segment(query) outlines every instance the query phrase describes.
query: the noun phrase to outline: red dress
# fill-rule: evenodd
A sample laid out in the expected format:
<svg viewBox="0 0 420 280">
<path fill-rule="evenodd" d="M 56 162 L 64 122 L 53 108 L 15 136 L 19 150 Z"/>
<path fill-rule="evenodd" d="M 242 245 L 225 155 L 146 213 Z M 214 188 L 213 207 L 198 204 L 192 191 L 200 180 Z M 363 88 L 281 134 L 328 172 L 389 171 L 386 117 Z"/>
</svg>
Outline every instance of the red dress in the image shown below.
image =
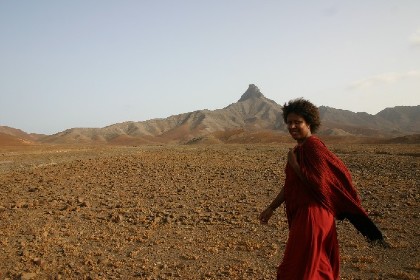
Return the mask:
<svg viewBox="0 0 420 280">
<path fill-rule="evenodd" d="M 289 236 L 285 251 L 283 260 L 278 268 L 277 279 L 305 280 L 308 279 L 338 279 L 339 271 L 339 250 L 334 216 L 317 202 L 305 188 L 302 182 L 289 165 L 287 165 L 286 170 L 285 195 L 286 203 L 286 210 L 289 226 Z"/>
<path fill-rule="evenodd" d="M 278 268 L 277 279 L 288 280 L 339 279 L 339 250 L 335 222 L 335 218 L 340 219 L 346 218 L 365 236 L 370 240 L 379 240 L 383 239 L 380 231 L 368 217 L 366 212 L 362 207 L 356 190 L 353 186 L 350 173 L 342 161 L 330 151 L 326 147 L 316 136 L 309 136 L 302 145 L 298 146 L 295 150 L 300 169 L 305 181 L 301 180 L 289 164 L 286 165 L 285 196 L 286 210 L 289 227 L 289 236 L 282 262 Z"/>
</svg>

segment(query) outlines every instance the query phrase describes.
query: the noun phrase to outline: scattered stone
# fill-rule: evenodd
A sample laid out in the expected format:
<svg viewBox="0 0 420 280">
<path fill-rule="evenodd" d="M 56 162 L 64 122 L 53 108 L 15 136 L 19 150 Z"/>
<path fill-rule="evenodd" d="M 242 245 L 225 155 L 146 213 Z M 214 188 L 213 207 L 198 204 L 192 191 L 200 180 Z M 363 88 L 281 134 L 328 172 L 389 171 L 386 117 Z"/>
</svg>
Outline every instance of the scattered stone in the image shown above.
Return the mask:
<svg viewBox="0 0 420 280">
<path fill-rule="evenodd" d="M 123 221 L 124 217 L 121 215 L 116 215 L 112 216 L 111 220 L 116 223 L 119 223 Z"/>
<path fill-rule="evenodd" d="M 0 263 L 1 279 L 126 279 L 137 277 L 142 279 L 233 279 L 249 280 L 273 278 L 284 251 L 288 233 L 286 214 L 282 206 L 275 212 L 268 225 L 259 225 L 258 215 L 276 195 L 284 180 L 284 168 L 289 144 L 268 145 L 188 146 L 87 147 L 72 147 L 67 151 L 52 155 L 48 148 L 33 147 L 33 154 L 15 152 L 16 165 L 21 167 L 10 171 L 0 170 L 2 193 L 0 198 L 1 246 Z M 420 169 L 418 157 L 398 156 L 406 152 L 416 153 L 417 146 L 387 146 L 392 157 L 374 153 L 369 145 L 339 145 L 344 152 L 339 154 L 350 166 L 361 194 L 362 204 L 390 242 L 390 248 L 371 246 L 346 220 L 337 223 L 342 263 L 340 274 L 343 279 L 392 279 L 397 277 L 396 266 L 401 279 L 418 279 L 417 223 L 420 215 L 417 209 L 419 199 L 417 174 Z M 57 165 L 38 166 L 40 162 L 50 162 L 49 156 Z M 30 168 L 32 160 L 38 168 Z M 385 149 L 378 145 L 374 150 Z"/>
<path fill-rule="evenodd" d="M 35 278 L 37 275 L 38 274 L 34 273 L 24 272 L 26 273 L 22 273 L 20 276 L 20 280 L 28 280 L 35 279 Z"/>
<path fill-rule="evenodd" d="M 34 264 L 35 264 L 42 267 L 45 265 L 45 261 L 43 259 L 39 258 L 34 258 L 33 260 Z"/>
</svg>

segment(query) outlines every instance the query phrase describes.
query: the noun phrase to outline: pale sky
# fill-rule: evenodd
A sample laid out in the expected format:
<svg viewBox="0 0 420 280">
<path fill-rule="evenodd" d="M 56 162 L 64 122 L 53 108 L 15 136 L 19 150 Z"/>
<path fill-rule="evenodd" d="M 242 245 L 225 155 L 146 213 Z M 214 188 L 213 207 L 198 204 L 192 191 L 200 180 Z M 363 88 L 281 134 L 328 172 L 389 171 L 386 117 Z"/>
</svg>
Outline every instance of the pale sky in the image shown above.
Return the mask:
<svg viewBox="0 0 420 280">
<path fill-rule="evenodd" d="M 101 127 L 125 121 L 141 121 L 204 109 L 213 110 L 223 108 L 239 100 L 250 84 L 255 84 L 266 97 L 282 105 L 292 98 L 305 97 L 316 104 L 358 112 L 376 113 L 388 107 L 420 105 L 420 0 L 289 0 L 145 0 L 127 1 L 123 0 L 21 1 L 0 0 L 0 125 L 10 126 L 31 133 L 53 134 L 73 127 Z"/>
</svg>

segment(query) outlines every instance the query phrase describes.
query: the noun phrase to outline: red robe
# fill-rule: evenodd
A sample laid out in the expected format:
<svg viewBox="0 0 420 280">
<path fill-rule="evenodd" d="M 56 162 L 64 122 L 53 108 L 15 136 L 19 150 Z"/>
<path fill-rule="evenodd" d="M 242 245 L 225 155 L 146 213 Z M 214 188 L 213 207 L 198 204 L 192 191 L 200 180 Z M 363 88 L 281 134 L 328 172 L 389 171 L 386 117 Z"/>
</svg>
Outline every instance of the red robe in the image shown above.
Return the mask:
<svg viewBox="0 0 420 280">
<path fill-rule="evenodd" d="M 382 239 L 382 234 L 368 217 L 365 211 L 362 207 L 356 190 L 353 186 L 350 173 L 342 161 L 330 151 L 326 147 L 317 137 L 311 136 L 301 145 L 295 149 L 301 172 L 305 180 L 301 180 L 288 163 L 286 167 L 285 194 L 286 210 L 289 227 L 289 236 L 285 251 L 283 260 L 278 269 L 277 279 L 309 280 L 316 279 L 339 279 L 339 250 L 335 222 L 335 218 L 340 219 L 346 218 L 364 235 L 371 240 Z"/>
</svg>

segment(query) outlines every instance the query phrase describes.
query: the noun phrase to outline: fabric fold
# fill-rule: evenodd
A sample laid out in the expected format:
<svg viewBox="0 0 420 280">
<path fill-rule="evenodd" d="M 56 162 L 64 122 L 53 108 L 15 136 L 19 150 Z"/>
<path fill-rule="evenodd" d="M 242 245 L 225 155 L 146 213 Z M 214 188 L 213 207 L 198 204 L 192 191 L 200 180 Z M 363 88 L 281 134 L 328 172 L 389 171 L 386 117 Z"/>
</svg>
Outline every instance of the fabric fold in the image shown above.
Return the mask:
<svg viewBox="0 0 420 280">
<path fill-rule="evenodd" d="M 311 136 L 301 145 L 296 147 L 295 151 L 302 175 L 307 181 L 304 185 L 319 203 L 329 211 L 339 220 L 348 219 L 359 232 L 371 241 L 379 240 L 383 240 L 383 236 L 381 232 L 370 218 L 365 210 L 362 206 L 357 191 L 352 182 L 351 174 L 343 162 L 327 148 L 323 142 L 315 136 Z"/>
</svg>

